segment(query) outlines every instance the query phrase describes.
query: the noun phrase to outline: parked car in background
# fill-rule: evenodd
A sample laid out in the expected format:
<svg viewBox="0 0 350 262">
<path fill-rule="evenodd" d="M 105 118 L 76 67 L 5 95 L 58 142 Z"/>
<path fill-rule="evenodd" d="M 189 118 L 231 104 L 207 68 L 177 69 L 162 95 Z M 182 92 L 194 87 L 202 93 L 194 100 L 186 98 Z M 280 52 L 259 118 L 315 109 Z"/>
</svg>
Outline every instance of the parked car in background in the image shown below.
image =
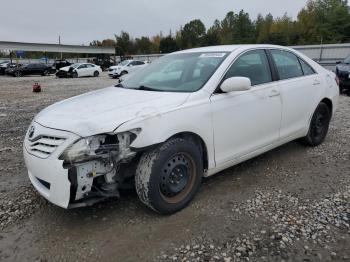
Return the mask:
<svg viewBox="0 0 350 262">
<path fill-rule="evenodd" d="M 146 66 L 148 64 L 147 63 L 137 60 L 125 60 L 118 64 L 119 65 L 109 67 L 108 71 L 108 75 L 113 78 L 117 78 L 123 75 L 130 73 Z"/>
<path fill-rule="evenodd" d="M 17 77 L 19 77 L 27 75 L 39 75 L 46 76 L 50 75 L 53 71 L 52 66 L 46 64 L 40 63 L 31 63 L 31 64 L 20 66 L 22 67 L 16 67 L 18 66 L 7 68 L 5 71 L 6 74 L 11 75 Z"/>
<path fill-rule="evenodd" d="M 5 73 L 6 67 L 7 69 L 8 64 L 10 64 L 10 61 L 1 61 L 0 64 L 0 75 L 4 75 Z"/>
<path fill-rule="evenodd" d="M 54 64 L 53 62 L 53 66 L 57 71 L 59 70 L 63 67 L 69 66 L 73 63 L 68 62 L 70 61 L 64 60 L 55 60 Z"/>
<path fill-rule="evenodd" d="M 346 92 L 350 93 L 350 56 L 348 56 L 348 57 L 343 60 L 345 61 L 341 61 L 337 63 L 336 68 L 336 74 L 339 80 L 339 82 L 340 92 L 342 93 L 346 91 Z"/>
<path fill-rule="evenodd" d="M 5 74 L 7 74 L 7 71 L 12 69 L 14 68 L 18 68 L 23 66 L 22 64 L 18 63 L 8 63 L 6 68 L 5 70 Z"/>
<path fill-rule="evenodd" d="M 308 146 L 314 147 L 320 145 L 326 138 L 331 118 L 338 106 L 339 92 L 335 74 L 327 70 L 301 53 L 289 48 L 270 45 L 234 45 L 230 46 L 216 46 L 186 50 L 164 56 L 116 86 L 99 90 L 62 101 L 45 109 L 36 116 L 28 129 L 24 141 L 24 157 L 30 180 L 38 192 L 52 203 L 64 208 L 80 207 L 93 204 L 106 198 L 119 196 L 119 190 L 134 181 L 139 199 L 150 208 L 162 214 L 171 214 L 187 206 L 199 190 L 202 179 L 293 140 L 298 139 Z"/>
<path fill-rule="evenodd" d="M 94 64 L 88 63 L 77 63 L 61 68 L 55 75 L 59 78 L 70 77 L 74 78 L 90 76 L 97 77 L 102 73 L 102 71 L 101 67 Z"/>
<path fill-rule="evenodd" d="M 142 67 L 140 66 L 136 68 L 132 71 L 127 74 L 123 74 L 122 76 L 118 77 L 118 83 L 120 83 L 132 77 L 138 73 L 140 71 L 146 67 L 142 66 Z"/>
</svg>

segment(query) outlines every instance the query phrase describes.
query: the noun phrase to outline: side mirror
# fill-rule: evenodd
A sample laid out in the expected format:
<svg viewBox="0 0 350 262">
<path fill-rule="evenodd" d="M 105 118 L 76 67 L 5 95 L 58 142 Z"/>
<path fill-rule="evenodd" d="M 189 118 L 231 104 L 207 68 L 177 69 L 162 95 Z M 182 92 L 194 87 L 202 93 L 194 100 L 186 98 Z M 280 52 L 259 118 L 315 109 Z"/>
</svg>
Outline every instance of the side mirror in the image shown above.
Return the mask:
<svg viewBox="0 0 350 262">
<path fill-rule="evenodd" d="M 223 92 L 228 93 L 238 91 L 243 91 L 250 90 L 251 88 L 251 81 L 249 78 L 243 77 L 232 77 L 227 79 L 221 84 L 220 88 Z"/>
</svg>

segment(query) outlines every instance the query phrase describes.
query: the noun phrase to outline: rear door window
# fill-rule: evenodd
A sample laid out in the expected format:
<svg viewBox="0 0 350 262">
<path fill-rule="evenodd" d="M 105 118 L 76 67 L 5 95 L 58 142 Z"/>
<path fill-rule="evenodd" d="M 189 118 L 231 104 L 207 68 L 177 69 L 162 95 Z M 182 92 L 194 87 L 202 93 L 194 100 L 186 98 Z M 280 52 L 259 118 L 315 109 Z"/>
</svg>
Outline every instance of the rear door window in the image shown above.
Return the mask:
<svg viewBox="0 0 350 262">
<path fill-rule="evenodd" d="M 271 50 L 271 54 L 276 66 L 279 76 L 280 80 L 282 80 L 303 76 L 303 71 L 301 65 L 297 56 L 290 52 L 281 50 Z"/>
</svg>

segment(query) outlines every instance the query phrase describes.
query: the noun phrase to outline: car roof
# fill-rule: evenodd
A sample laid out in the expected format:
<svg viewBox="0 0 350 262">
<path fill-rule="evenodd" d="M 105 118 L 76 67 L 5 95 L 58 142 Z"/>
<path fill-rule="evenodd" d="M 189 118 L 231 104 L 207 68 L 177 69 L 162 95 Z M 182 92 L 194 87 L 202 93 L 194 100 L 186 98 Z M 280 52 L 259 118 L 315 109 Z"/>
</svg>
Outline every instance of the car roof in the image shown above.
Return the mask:
<svg viewBox="0 0 350 262">
<path fill-rule="evenodd" d="M 255 48 L 273 48 L 284 49 L 289 50 L 290 48 L 285 47 L 276 45 L 258 44 L 249 44 L 245 45 L 220 45 L 216 46 L 202 47 L 184 50 L 175 53 L 183 53 L 202 52 L 232 52 L 239 49 L 242 50 L 250 49 Z"/>
</svg>

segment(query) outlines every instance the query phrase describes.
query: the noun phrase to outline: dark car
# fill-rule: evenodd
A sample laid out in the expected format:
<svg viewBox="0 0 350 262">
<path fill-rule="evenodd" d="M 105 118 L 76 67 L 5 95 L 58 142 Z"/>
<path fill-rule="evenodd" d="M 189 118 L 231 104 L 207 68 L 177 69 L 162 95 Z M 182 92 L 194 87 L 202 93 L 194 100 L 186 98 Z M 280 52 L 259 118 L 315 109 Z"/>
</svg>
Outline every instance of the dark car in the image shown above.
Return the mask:
<svg viewBox="0 0 350 262">
<path fill-rule="evenodd" d="M 18 63 L 14 63 L 8 62 L 10 63 L 2 64 L 0 66 L 0 74 L 5 75 L 3 74 L 7 74 L 8 71 L 13 69 L 14 68 L 20 67 L 23 65 Z"/>
<path fill-rule="evenodd" d="M 68 62 L 70 61 L 64 60 L 55 60 L 54 64 L 53 65 L 53 66 L 57 71 L 61 69 L 63 67 L 69 66 L 73 63 Z"/>
<path fill-rule="evenodd" d="M 26 75 L 39 75 L 46 76 L 53 72 L 52 66 L 47 65 L 42 63 L 33 63 L 21 67 L 17 67 L 11 68 L 6 69 L 6 74 L 18 77 Z"/>
<path fill-rule="evenodd" d="M 339 80 L 339 82 L 340 92 L 343 93 L 347 91 L 349 94 L 350 92 L 350 56 L 349 56 L 342 62 L 338 62 L 336 68 L 336 74 Z"/>
</svg>

